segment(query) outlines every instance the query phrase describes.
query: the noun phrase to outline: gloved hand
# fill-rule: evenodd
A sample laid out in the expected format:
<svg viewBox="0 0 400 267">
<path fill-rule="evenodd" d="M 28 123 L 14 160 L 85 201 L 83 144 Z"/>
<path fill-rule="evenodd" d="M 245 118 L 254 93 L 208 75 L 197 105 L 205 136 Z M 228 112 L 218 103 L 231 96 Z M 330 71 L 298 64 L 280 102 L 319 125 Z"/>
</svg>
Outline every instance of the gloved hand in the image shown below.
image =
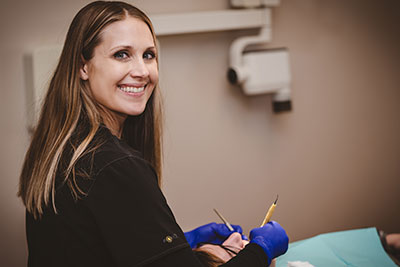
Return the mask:
<svg viewBox="0 0 400 267">
<path fill-rule="evenodd" d="M 185 236 L 192 249 L 193 248 L 196 248 L 198 243 L 206 242 L 216 244 L 222 244 L 223 241 L 233 233 L 233 232 L 229 230 L 225 224 L 219 224 L 215 223 L 210 223 L 199 227 L 193 230 L 184 233 Z M 242 228 L 238 225 L 232 225 L 235 232 L 242 234 Z M 247 237 L 243 236 L 242 238 L 247 240 Z"/>
<path fill-rule="evenodd" d="M 287 251 L 288 247 L 289 240 L 284 229 L 275 221 L 271 221 L 262 227 L 253 229 L 250 233 L 250 243 L 255 243 L 262 247 L 264 251 L 268 257 L 268 265 L 270 265 L 272 259 L 279 256 L 283 254 Z"/>
</svg>

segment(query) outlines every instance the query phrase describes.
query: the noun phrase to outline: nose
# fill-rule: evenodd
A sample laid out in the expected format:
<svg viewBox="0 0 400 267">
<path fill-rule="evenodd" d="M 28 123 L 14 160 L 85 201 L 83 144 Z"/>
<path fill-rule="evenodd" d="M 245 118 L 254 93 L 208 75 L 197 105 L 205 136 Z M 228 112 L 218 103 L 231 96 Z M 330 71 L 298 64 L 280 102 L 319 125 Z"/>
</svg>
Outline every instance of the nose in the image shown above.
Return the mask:
<svg viewBox="0 0 400 267">
<path fill-rule="evenodd" d="M 130 75 L 135 78 L 145 78 L 149 76 L 149 70 L 147 65 L 143 58 L 139 58 L 137 59 L 132 61 L 130 65 Z"/>
<path fill-rule="evenodd" d="M 235 247 L 240 249 L 244 247 L 244 245 L 242 237 L 240 233 L 235 232 L 230 235 L 227 240 L 224 241 L 223 245 Z"/>
</svg>

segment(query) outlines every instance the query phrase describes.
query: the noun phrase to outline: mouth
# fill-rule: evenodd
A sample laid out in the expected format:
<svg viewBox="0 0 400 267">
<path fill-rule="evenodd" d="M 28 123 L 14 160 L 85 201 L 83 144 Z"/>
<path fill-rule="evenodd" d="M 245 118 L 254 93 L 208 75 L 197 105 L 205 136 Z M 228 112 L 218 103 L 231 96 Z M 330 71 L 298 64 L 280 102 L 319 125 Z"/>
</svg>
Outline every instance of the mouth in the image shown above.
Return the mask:
<svg viewBox="0 0 400 267">
<path fill-rule="evenodd" d="M 138 87 L 136 86 L 132 86 L 118 85 L 118 89 L 124 92 L 129 93 L 139 93 L 143 92 L 146 86 L 146 85 Z"/>
</svg>

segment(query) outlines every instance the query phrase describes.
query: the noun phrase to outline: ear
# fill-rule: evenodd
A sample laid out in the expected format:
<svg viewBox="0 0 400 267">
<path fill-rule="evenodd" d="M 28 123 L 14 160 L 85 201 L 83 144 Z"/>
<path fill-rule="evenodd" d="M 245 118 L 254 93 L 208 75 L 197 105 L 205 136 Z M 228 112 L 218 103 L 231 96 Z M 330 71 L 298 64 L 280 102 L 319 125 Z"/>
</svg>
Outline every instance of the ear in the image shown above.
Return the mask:
<svg viewBox="0 0 400 267">
<path fill-rule="evenodd" d="M 80 78 L 83 80 L 87 80 L 89 79 L 88 70 L 88 64 L 85 62 L 84 62 L 80 69 Z"/>
</svg>

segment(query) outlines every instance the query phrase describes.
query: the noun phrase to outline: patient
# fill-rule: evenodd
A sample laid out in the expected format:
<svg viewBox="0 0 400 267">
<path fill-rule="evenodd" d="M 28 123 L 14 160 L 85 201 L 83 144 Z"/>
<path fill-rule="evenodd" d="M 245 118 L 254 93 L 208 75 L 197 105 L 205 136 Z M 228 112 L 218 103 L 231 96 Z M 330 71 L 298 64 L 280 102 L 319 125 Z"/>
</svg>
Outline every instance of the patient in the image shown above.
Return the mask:
<svg viewBox="0 0 400 267">
<path fill-rule="evenodd" d="M 398 253 L 400 253 L 400 233 L 394 233 L 390 234 L 387 234 L 386 237 L 386 241 L 389 246 Z"/>
<path fill-rule="evenodd" d="M 212 244 L 208 243 L 200 243 L 197 248 L 193 250 L 196 256 L 202 264 L 202 265 L 210 267 L 216 267 L 228 261 L 239 253 L 249 242 L 242 239 L 242 235 L 236 232 L 230 235 L 221 245 Z M 378 230 L 379 235 L 383 246 L 386 251 L 393 259 L 400 266 L 400 233 L 387 234 L 381 230 Z M 273 261 L 270 266 L 274 266 L 274 261 Z"/>
<path fill-rule="evenodd" d="M 200 243 L 194 251 L 195 254 L 203 265 L 212 267 L 220 265 L 228 261 L 233 257 L 237 255 L 249 242 L 242 239 L 242 234 L 235 232 L 230 235 L 221 245 L 219 245 L 208 243 Z"/>
<path fill-rule="evenodd" d="M 378 231 L 382 244 L 385 250 L 392 258 L 396 263 L 396 264 L 400 265 L 400 233 L 395 233 L 387 234 L 381 230 Z"/>
<path fill-rule="evenodd" d="M 209 243 L 200 243 L 197 248 L 193 250 L 195 255 L 204 266 L 211 267 L 215 267 L 225 263 L 238 254 L 238 253 L 250 242 L 242 239 L 242 235 L 236 232 L 234 232 L 220 245 L 213 244 Z M 275 260 L 272 260 L 270 267 L 275 266 Z"/>
</svg>

